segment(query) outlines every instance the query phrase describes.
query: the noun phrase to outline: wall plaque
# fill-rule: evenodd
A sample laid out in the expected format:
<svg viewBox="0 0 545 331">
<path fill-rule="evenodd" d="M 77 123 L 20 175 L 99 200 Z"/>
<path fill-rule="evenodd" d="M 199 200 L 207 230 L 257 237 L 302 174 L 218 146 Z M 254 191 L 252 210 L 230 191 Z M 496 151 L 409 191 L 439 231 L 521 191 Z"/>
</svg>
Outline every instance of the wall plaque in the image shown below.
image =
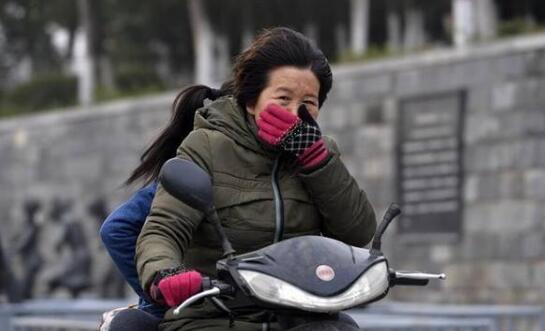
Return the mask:
<svg viewBox="0 0 545 331">
<path fill-rule="evenodd" d="M 402 207 L 402 214 L 398 228 L 403 239 L 420 241 L 453 240 L 459 237 L 461 230 L 462 200 L 461 193 L 463 180 L 462 161 L 463 102 L 464 98 L 462 91 L 402 100 L 399 113 L 397 154 L 398 200 Z"/>
</svg>

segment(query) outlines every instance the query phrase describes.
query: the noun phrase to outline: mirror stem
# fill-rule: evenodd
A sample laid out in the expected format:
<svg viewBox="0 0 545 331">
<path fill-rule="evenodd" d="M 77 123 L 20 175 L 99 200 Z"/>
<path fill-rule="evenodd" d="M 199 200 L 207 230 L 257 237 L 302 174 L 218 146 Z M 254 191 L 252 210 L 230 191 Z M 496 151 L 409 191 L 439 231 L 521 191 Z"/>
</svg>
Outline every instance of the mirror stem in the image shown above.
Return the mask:
<svg viewBox="0 0 545 331">
<path fill-rule="evenodd" d="M 395 203 L 391 203 L 384 216 L 382 221 L 379 225 L 374 236 L 371 247 L 371 255 L 382 255 L 381 250 L 381 239 L 386 229 L 393 219 L 401 213 L 400 207 Z"/>
<path fill-rule="evenodd" d="M 208 220 L 212 223 L 216 230 L 216 232 L 221 241 L 221 243 L 223 250 L 223 257 L 227 257 L 228 259 L 232 259 L 235 252 L 230 243 L 226 235 L 222 226 L 218 215 L 215 208 L 211 208 L 211 209 L 207 211 L 206 215 L 205 215 Z"/>
</svg>

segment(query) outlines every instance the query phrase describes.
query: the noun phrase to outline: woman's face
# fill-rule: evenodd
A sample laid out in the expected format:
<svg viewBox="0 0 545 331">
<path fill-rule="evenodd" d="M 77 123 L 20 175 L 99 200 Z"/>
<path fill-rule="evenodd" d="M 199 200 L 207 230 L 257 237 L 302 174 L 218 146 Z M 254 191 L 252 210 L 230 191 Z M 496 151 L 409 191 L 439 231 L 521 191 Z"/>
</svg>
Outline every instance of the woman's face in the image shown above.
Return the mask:
<svg viewBox="0 0 545 331">
<path fill-rule="evenodd" d="M 246 106 L 248 113 L 252 114 L 256 120 L 259 119 L 260 113 L 270 104 L 276 104 L 286 109 L 296 116 L 299 105 L 304 104 L 312 117 L 316 119 L 319 113 L 319 100 L 318 98 L 320 86 L 318 79 L 310 69 L 304 69 L 292 66 L 284 66 L 272 70 L 269 74 L 268 83 L 259 96 L 254 106 Z"/>
</svg>

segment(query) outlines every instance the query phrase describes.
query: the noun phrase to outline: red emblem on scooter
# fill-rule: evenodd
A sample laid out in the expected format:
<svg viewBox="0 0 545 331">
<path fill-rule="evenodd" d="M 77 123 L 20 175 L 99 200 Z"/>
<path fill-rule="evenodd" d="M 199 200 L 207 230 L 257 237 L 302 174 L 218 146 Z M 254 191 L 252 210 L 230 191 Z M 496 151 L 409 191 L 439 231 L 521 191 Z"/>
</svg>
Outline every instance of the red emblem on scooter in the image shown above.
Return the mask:
<svg viewBox="0 0 545 331">
<path fill-rule="evenodd" d="M 325 281 L 330 281 L 334 279 L 335 275 L 333 268 L 327 265 L 319 265 L 316 269 L 316 275 L 320 280 Z"/>
</svg>

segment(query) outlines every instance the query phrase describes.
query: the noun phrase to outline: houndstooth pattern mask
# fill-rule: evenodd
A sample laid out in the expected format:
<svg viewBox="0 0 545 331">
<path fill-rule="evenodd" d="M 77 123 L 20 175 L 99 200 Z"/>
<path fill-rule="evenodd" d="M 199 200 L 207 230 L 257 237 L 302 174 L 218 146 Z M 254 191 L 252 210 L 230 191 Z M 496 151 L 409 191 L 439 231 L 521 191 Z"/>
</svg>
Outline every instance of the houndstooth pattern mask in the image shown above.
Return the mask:
<svg viewBox="0 0 545 331">
<path fill-rule="evenodd" d="M 289 152 L 298 156 L 305 150 L 321 138 L 321 133 L 318 127 L 304 122 L 300 122 L 287 136 L 284 140 L 282 144 L 282 149 L 287 152 Z"/>
</svg>

